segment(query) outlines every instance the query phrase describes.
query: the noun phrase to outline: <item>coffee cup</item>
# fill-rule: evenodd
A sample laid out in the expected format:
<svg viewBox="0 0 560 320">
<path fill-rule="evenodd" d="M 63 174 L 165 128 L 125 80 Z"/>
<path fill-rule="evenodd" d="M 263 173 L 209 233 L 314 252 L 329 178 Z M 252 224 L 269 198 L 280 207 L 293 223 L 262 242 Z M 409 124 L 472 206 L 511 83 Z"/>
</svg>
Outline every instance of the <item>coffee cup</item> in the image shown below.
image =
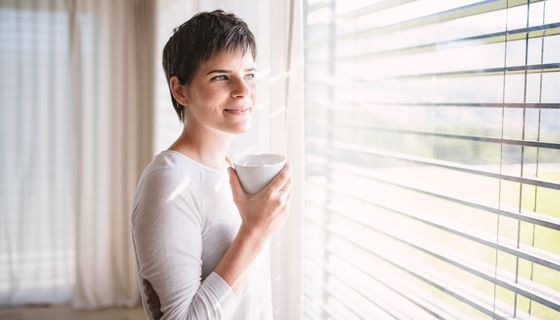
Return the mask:
<svg viewBox="0 0 560 320">
<path fill-rule="evenodd" d="M 282 169 L 286 165 L 286 160 L 285 156 L 277 154 L 250 154 L 235 158 L 233 162 L 236 171 L 243 188 L 247 193 L 255 193 L 263 189 Z"/>
</svg>

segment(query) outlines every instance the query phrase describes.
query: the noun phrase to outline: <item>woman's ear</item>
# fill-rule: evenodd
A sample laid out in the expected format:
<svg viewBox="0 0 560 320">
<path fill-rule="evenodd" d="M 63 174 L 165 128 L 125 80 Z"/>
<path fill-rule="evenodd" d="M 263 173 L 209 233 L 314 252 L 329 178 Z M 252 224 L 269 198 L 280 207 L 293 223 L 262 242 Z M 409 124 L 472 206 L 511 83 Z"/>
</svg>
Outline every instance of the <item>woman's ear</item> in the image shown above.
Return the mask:
<svg viewBox="0 0 560 320">
<path fill-rule="evenodd" d="M 169 85 L 171 89 L 172 94 L 175 100 L 180 104 L 186 107 L 188 103 L 188 99 L 185 93 L 184 87 L 176 76 L 172 76 L 169 81 Z"/>
</svg>

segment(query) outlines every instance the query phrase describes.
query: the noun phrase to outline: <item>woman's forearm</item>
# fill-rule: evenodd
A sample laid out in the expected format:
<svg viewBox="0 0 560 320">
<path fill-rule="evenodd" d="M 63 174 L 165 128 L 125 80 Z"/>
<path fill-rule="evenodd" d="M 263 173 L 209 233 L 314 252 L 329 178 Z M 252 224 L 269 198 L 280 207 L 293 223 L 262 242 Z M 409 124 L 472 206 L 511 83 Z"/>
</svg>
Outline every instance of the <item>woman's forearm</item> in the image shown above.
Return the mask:
<svg viewBox="0 0 560 320">
<path fill-rule="evenodd" d="M 291 192 L 291 174 L 287 163 L 279 174 L 262 190 L 257 193 L 251 194 L 245 193 L 241 186 L 239 179 L 234 169 L 229 168 L 230 182 L 234 202 L 238 207 L 242 222 L 238 233 L 214 271 L 237 293 L 239 293 L 245 272 L 261 251 L 267 240 L 280 226 L 287 217 Z"/>
<path fill-rule="evenodd" d="M 214 271 L 227 282 L 229 286 L 233 289 L 236 294 L 239 293 L 245 272 L 261 251 L 266 241 L 266 234 L 255 230 L 251 230 L 247 228 L 242 224 L 237 235 L 224 255 L 216 267 Z"/>
</svg>

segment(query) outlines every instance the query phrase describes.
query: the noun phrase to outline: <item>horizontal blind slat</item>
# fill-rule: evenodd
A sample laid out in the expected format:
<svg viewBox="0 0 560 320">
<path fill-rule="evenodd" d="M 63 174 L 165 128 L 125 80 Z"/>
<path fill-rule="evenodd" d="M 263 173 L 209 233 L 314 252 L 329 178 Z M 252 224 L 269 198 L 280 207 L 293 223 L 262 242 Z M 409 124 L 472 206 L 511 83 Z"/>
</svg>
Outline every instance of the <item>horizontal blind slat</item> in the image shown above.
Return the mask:
<svg viewBox="0 0 560 320">
<path fill-rule="evenodd" d="M 502 215 L 511 218 L 560 231 L 560 219 L 542 214 L 523 211 L 517 212 L 512 209 L 508 210 L 496 203 L 483 203 L 474 199 L 470 199 L 460 195 L 438 190 L 433 190 L 429 188 L 417 186 L 408 183 L 397 182 L 382 178 L 364 170 L 348 165 L 341 166 L 333 165 L 327 165 L 314 161 L 309 162 L 316 166 L 324 166 L 329 168 L 330 170 L 339 171 L 373 180 L 379 182 L 432 196 L 468 206 L 474 208 L 483 210 L 487 212 Z M 338 192 L 347 196 L 352 197 L 360 201 L 368 201 L 368 200 L 349 193 L 344 190 L 337 189 L 332 191 Z M 327 188 L 331 188 L 329 185 Z"/>
<path fill-rule="evenodd" d="M 423 102 L 419 101 L 415 102 L 405 101 L 401 102 L 395 101 L 369 101 L 357 103 L 358 102 L 340 101 L 335 101 L 336 105 L 315 98 L 315 99 L 309 102 L 309 106 L 317 106 L 333 110 L 343 110 L 352 107 L 378 107 L 382 106 L 399 107 L 452 107 L 475 108 L 509 108 L 517 109 L 521 108 L 528 109 L 560 109 L 560 103 L 507 103 L 473 102 Z"/>
<path fill-rule="evenodd" d="M 550 23 L 552 24 L 541 25 L 506 31 L 478 35 L 424 44 L 381 51 L 377 51 L 337 57 L 339 61 L 349 61 L 356 62 L 360 60 L 377 57 L 392 56 L 406 54 L 415 54 L 429 51 L 440 50 L 444 50 L 450 48 L 466 47 L 472 44 L 474 45 L 489 44 L 508 42 L 560 35 L 560 23 Z"/>
<path fill-rule="evenodd" d="M 368 204 L 384 210 L 390 211 L 401 216 L 406 217 L 447 232 L 454 235 L 500 251 L 547 267 L 560 272 L 560 259 L 546 255 L 532 248 L 517 248 L 515 244 L 505 238 L 501 238 L 496 243 L 496 239 L 490 235 L 474 230 L 431 217 L 429 212 L 413 211 L 407 210 L 387 205 L 382 203 L 369 200 Z M 325 206 L 325 210 L 341 212 L 331 206 Z"/>
<path fill-rule="evenodd" d="M 528 178 L 505 174 L 501 174 L 496 172 L 474 168 L 474 167 L 457 163 L 407 154 L 403 153 L 374 148 L 365 147 L 346 143 L 335 143 L 324 152 L 328 153 L 332 153 L 332 151 L 344 151 L 382 157 L 389 158 L 433 166 L 474 174 L 484 176 L 532 185 L 556 190 L 560 190 L 560 183 L 558 183 L 544 179 L 538 178 Z M 321 143 L 308 140 L 307 143 L 313 144 L 321 146 Z"/>
<path fill-rule="evenodd" d="M 527 5 L 527 2 L 534 3 L 545 1 L 543 0 L 487 0 L 440 12 L 385 26 L 373 28 L 337 35 L 337 40 L 346 40 L 360 38 L 380 34 L 386 34 L 392 32 L 421 27 L 429 25 L 458 19 L 510 8 Z M 321 23 L 310 26 L 313 28 L 325 27 L 329 23 Z"/>
<path fill-rule="evenodd" d="M 529 74 L 553 72 L 560 72 L 560 63 L 549 63 L 547 64 L 525 65 L 492 68 L 463 70 L 446 72 L 430 73 L 416 74 L 397 76 L 395 78 L 402 79 L 427 78 L 438 78 L 465 77 L 499 75 L 504 75 Z"/>
<path fill-rule="evenodd" d="M 443 291 L 457 299 L 470 305 L 480 311 L 492 317 L 505 320 L 505 312 L 498 313 L 493 311 L 490 303 L 485 304 L 478 298 L 476 298 L 465 293 L 465 288 L 458 289 L 454 290 L 452 286 L 450 285 L 453 281 L 441 275 L 435 275 L 424 268 L 410 261 L 403 261 L 392 254 L 387 252 L 380 253 L 373 251 L 362 244 L 351 240 L 342 235 L 336 230 L 330 230 L 332 235 L 338 239 L 345 241 L 369 253 L 395 267 Z M 333 250 L 337 252 L 339 250 Z"/>
<path fill-rule="evenodd" d="M 414 247 L 422 251 L 447 262 L 472 274 L 501 286 L 526 297 L 549 307 L 557 311 L 560 311 L 560 298 L 549 292 L 543 288 L 537 288 L 535 284 L 528 285 L 524 285 L 514 282 L 514 276 L 510 275 L 507 280 L 503 275 L 497 276 L 490 270 L 485 271 L 476 266 L 476 263 L 470 262 L 464 262 L 437 252 L 433 249 L 429 249 L 419 245 L 411 241 L 406 241 L 378 229 L 377 231 L 384 233 L 398 241 Z M 340 234 L 336 229 L 331 226 L 326 229 L 340 237 Z"/>
<path fill-rule="evenodd" d="M 317 79 L 317 81 L 330 85 L 371 85 L 381 82 L 379 81 L 398 80 L 414 80 L 427 78 L 431 80 L 436 79 L 464 78 L 511 75 L 534 74 L 553 73 L 560 72 L 560 63 L 550 63 L 546 64 L 524 65 L 479 69 L 470 69 L 453 71 L 429 73 L 408 74 L 387 76 L 381 80 L 374 80 L 355 78 L 346 78 L 334 79 L 325 77 Z M 324 63 L 319 61 L 315 63 Z"/>
<path fill-rule="evenodd" d="M 401 129 L 395 128 L 359 125 L 355 124 L 340 123 L 335 124 L 336 128 L 365 130 L 370 131 L 395 133 L 434 137 L 455 139 L 472 141 L 477 142 L 488 142 L 502 144 L 522 146 L 539 148 L 560 150 L 560 143 L 545 142 L 541 141 L 498 138 L 470 135 L 464 135 L 443 133 L 422 131 Z M 326 128 L 328 126 L 324 123 L 317 123 Z M 308 139 L 314 139 L 312 136 Z"/>
</svg>

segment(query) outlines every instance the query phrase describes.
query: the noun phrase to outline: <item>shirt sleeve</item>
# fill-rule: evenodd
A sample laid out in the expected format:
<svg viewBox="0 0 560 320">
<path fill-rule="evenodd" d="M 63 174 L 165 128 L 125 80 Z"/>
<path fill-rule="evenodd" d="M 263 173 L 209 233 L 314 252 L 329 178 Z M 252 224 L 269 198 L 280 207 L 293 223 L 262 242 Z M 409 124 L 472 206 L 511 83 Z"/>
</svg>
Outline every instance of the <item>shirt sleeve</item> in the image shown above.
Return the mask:
<svg viewBox="0 0 560 320">
<path fill-rule="evenodd" d="M 191 177 L 172 172 L 164 171 L 147 176 L 141 183 L 138 189 L 132 215 L 132 232 L 141 283 L 151 285 L 147 293 L 146 285 L 142 285 L 142 296 L 150 310 L 148 316 L 152 319 L 227 319 L 237 306 L 238 298 L 230 287 L 217 273 L 213 272 L 202 281 L 202 217 L 199 205 L 193 195 Z M 148 300 L 148 293 L 156 296 Z"/>
</svg>

